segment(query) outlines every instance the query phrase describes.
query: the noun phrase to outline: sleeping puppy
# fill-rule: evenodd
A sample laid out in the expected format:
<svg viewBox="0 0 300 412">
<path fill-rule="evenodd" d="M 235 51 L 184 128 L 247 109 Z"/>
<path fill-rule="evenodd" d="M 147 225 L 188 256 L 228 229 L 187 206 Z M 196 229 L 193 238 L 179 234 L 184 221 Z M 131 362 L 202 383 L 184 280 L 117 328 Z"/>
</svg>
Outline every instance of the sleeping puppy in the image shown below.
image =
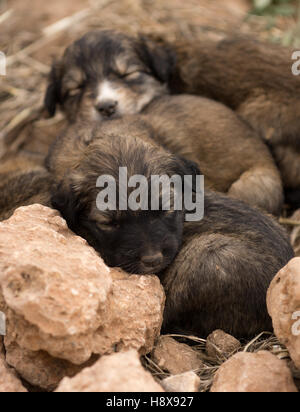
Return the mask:
<svg viewBox="0 0 300 412">
<path fill-rule="evenodd" d="M 179 44 L 174 46 L 178 54 L 178 71 L 180 80 L 170 86 L 172 91 L 195 94 L 215 99 L 225 104 L 242 116 L 267 143 L 271 149 L 282 175 L 288 201 L 296 207 L 300 208 L 300 107 L 299 103 L 300 83 L 300 78 L 292 74 L 292 58 L 293 50 L 269 43 L 261 43 L 250 38 L 230 38 L 217 42 L 204 41 L 191 44 Z M 178 89 L 179 84 L 183 85 Z"/>
<path fill-rule="evenodd" d="M 120 168 L 127 168 L 128 174 L 126 181 L 138 175 L 144 176 L 149 183 L 152 176 L 178 176 L 193 175 L 197 169 L 195 165 L 176 157 L 155 144 L 151 139 L 151 126 L 139 120 L 125 124 L 123 120 L 114 120 L 111 127 L 106 123 L 92 130 L 86 127 L 78 134 L 77 127 L 70 129 L 64 138 L 59 138 L 50 152 L 47 162 L 48 168 L 57 181 L 57 187 L 52 196 L 52 205 L 61 212 L 73 231 L 84 238 L 98 251 L 109 266 L 120 267 L 130 273 L 143 274 L 159 273 L 173 261 L 181 245 L 183 225 L 185 215 L 184 210 L 144 210 L 137 208 L 137 210 L 114 208 L 102 211 L 97 206 L 97 200 L 100 190 L 97 186 L 99 176 L 108 176 L 114 178 L 116 183 L 117 203 L 121 201 L 119 194 L 120 186 L 124 187 L 120 180 Z M 128 188 L 128 199 L 133 192 L 133 188 Z M 144 135 L 143 140 L 136 136 Z M 147 191 L 147 200 L 151 193 Z"/>
<path fill-rule="evenodd" d="M 213 330 L 222 328 L 238 337 L 252 336 L 264 330 L 271 330 L 271 323 L 266 306 L 266 291 L 276 273 L 294 256 L 284 231 L 273 220 L 241 202 L 206 191 L 205 196 L 205 213 L 202 222 L 184 223 L 186 211 L 164 210 L 129 210 L 101 211 L 96 205 L 99 190 L 96 186 L 99 176 L 108 175 L 115 177 L 117 193 L 120 188 L 119 167 L 128 167 L 128 176 L 140 174 L 149 180 L 152 175 L 196 175 L 200 173 L 194 164 L 173 155 L 152 141 L 156 132 L 150 124 L 138 117 L 128 119 L 112 120 L 94 128 L 83 127 L 81 131 L 76 127 L 57 140 L 50 153 L 47 164 L 57 183 L 52 195 L 52 205 L 60 211 L 72 230 L 86 239 L 102 256 L 108 265 L 120 267 L 130 273 L 145 274 L 157 273 L 166 289 L 167 298 L 164 327 L 164 333 L 179 331 L 205 337 Z M 128 197 L 133 193 L 129 190 Z"/>
<path fill-rule="evenodd" d="M 70 46 L 66 51 L 61 61 L 56 62 L 53 66 L 45 99 L 45 105 L 52 117 L 55 113 L 58 104 L 64 112 L 71 123 L 77 120 L 105 120 L 125 115 L 138 113 L 154 99 L 167 93 L 167 85 L 175 68 L 175 53 L 166 47 L 162 48 L 144 38 L 137 39 L 112 30 L 90 32 Z"/>
<path fill-rule="evenodd" d="M 208 188 L 229 194 L 273 214 L 280 214 L 283 201 L 283 192 L 281 179 L 268 150 L 252 130 L 229 109 L 211 100 L 189 96 L 182 97 L 170 96 L 167 86 L 176 77 L 175 60 L 169 49 L 153 45 L 149 40 L 138 40 L 113 31 L 90 32 L 67 49 L 61 62 L 54 65 L 51 76 L 51 80 L 45 101 L 50 113 L 54 114 L 57 102 L 61 105 L 70 121 L 100 121 L 140 112 L 145 113 L 149 122 L 157 129 L 157 142 L 176 154 L 201 164 Z M 109 107 L 112 101 L 115 107 Z"/>
<path fill-rule="evenodd" d="M 216 329 L 220 329 L 240 339 L 247 339 L 256 336 L 263 331 L 272 331 L 272 322 L 266 308 L 266 293 L 274 276 L 294 255 L 286 233 L 274 220 L 252 209 L 244 203 L 206 191 L 204 219 L 197 223 L 185 223 L 183 245 L 173 264 L 159 276 L 167 295 L 163 328 L 163 333 L 175 333 L 199 336 L 205 338 Z"/>
<path fill-rule="evenodd" d="M 35 162 L 20 155 L 9 159 L 2 163 L 0 169 L 0 221 L 8 219 L 18 207 L 31 205 L 37 203 L 47 206 L 51 204 L 50 200 L 52 181 L 52 177 L 44 167 L 38 166 Z"/>
<path fill-rule="evenodd" d="M 280 175 L 269 150 L 256 133 L 241 119 L 231 110 L 219 103 L 205 98 L 187 95 L 167 96 L 155 100 L 143 111 L 145 117 L 157 132 L 154 137 L 158 143 L 174 153 L 199 164 L 205 177 L 206 187 L 216 191 L 225 193 L 248 203 L 272 214 L 279 215 L 283 204 L 283 189 Z"/>
</svg>

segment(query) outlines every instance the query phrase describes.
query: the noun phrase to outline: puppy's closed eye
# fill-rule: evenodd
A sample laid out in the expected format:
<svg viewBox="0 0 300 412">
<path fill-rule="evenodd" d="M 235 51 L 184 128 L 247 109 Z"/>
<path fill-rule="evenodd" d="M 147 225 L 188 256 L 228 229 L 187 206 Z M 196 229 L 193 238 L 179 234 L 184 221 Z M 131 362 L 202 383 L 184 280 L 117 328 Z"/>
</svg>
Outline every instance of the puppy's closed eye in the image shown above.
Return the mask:
<svg viewBox="0 0 300 412">
<path fill-rule="evenodd" d="M 83 74 L 79 71 L 72 71 L 69 75 L 64 78 L 62 90 L 63 97 L 65 98 L 75 96 L 81 93 L 85 85 L 84 82 Z"/>
<path fill-rule="evenodd" d="M 82 91 L 84 87 L 84 85 L 81 85 L 72 89 L 70 89 L 65 93 L 70 97 L 74 97 L 80 94 Z"/>
<path fill-rule="evenodd" d="M 97 223 L 97 227 L 102 231 L 112 231 L 116 230 L 117 227 L 114 224 L 110 223 Z"/>
<path fill-rule="evenodd" d="M 67 48 L 61 61 L 53 66 L 50 77 L 50 81 L 45 98 L 45 104 L 51 116 L 55 116 L 56 106 L 59 104 L 72 124 L 78 116 L 83 119 L 103 121 L 112 118 L 139 113 L 152 101 L 157 97 L 162 96 L 168 93 L 167 85 L 173 74 L 175 67 L 175 54 L 168 48 L 162 47 L 146 38 L 129 37 L 125 34 L 119 33 L 112 30 L 105 30 L 88 33 Z M 112 101 L 118 105 L 99 108 L 100 92 L 103 88 L 105 100 Z M 83 81 L 85 87 L 80 87 Z M 92 94 L 88 93 L 92 89 Z"/>
<path fill-rule="evenodd" d="M 97 228 L 102 231 L 113 231 L 119 229 L 121 226 L 118 222 L 108 217 L 102 216 L 100 217 L 98 217 L 95 221 Z"/>
<path fill-rule="evenodd" d="M 134 72 L 130 72 L 122 76 L 122 78 L 126 79 L 127 80 L 135 80 L 141 77 L 141 76 L 146 73 L 144 73 L 141 71 L 132 71 Z"/>
</svg>

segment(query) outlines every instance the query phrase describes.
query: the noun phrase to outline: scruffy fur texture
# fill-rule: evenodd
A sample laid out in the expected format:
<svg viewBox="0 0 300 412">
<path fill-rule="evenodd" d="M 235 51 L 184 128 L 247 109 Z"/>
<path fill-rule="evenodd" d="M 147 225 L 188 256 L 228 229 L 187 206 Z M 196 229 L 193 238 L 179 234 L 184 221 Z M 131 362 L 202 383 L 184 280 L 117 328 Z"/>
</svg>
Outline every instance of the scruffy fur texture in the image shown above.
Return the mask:
<svg viewBox="0 0 300 412">
<path fill-rule="evenodd" d="M 216 329 L 221 329 L 238 338 L 251 338 L 264 331 L 272 331 L 272 322 L 266 307 L 266 293 L 271 281 L 277 273 L 294 255 L 286 234 L 282 228 L 272 219 L 258 212 L 241 202 L 206 191 L 205 196 L 205 217 L 200 223 L 185 223 L 183 245 L 173 264 L 160 276 L 167 296 L 164 320 L 163 333 L 180 333 L 199 336 L 205 338 Z"/>
<path fill-rule="evenodd" d="M 242 202 L 207 191 L 205 195 L 205 217 L 200 223 L 184 223 L 184 214 L 146 211 L 122 211 L 104 213 L 96 210 L 96 181 L 99 175 L 108 174 L 117 177 L 119 167 L 128 166 L 131 175 L 138 173 L 148 177 L 152 174 L 200 174 L 194 164 L 175 157 L 152 141 L 156 132 L 150 124 L 138 117 L 110 121 L 91 129 L 85 127 L 78 134 L 78 126 L 69 130 L 68 134 L 59 138 L 53 147 L 48 159 L 48 167 L 58 184 L 52 195 L 53 206 L 59 209 L 71 228 L 90 242 L 102 255 L 109 265 L 118 266 L 132 273 L 158 273 L 167 293 L 164 327 L 164 332 L 192 333 L 205 338 L 213 330 L 221 328 L 239 337 L 248 337 L 265 330 L 272 330 L 272 324 L 267 312 L 265 300 L 267 289 L 274 276 L 293 256 L 293 251 L 282 228 L 270 218 Z M 143 256 L 154 256 L 152 267 L 143 265 Z"/>
<path fill-rule="evenodd" d="M 177 74 L 175 54 L 170 47 L 160 46 L 145 38 L 134 38 L 118 32 L 106 30 L 88 33 L 69 47 L 61 60 L 53 65 L 45 103 L 49 111 L 53 115 L 58 104 L 63 109 L 70 122 L 91 121 L 101 122 L 131 114 L 143 113 L 147 114 L 147 119 L 157 131 L 158 142 L 174 153 L 198 163 L 206 178 L 207 187 L 233 196 L 273 214 L 280 214 L 283 201 L 283 190 L 280 175 L 268 150 L 256 133 L 228 108 L 211 100 L 197 97 L 187 96 L 182 97 L 170 96 L 170 91 L 167 85 L 182 84 Z"/>
<path fill-rule="evenodd" d="M 137 39 L 112 30 L 90 32 L 67 48 L 62 59 L 54 63 L 51 71 L 48 88 L 45 98 L 45 105 L 52 117 L 55 113 L 57 105 L 61 107 L 70 122 L 80 120 L 94 120 L 101 121 L 126 115 L 138 113 L 155 98 L 167 93 L 167 85 L 175 68 L 175 53 L 167 48 L 158 46 L 149 40 L 141 37 Z"/>
<path fill-rule="evenodd" d="M 0 221 L 8 219 L 18 207 L 31 205 L 37 203 L 47 206 L 50 206 L 50 199 L 52 179 L 50 175 L 45 168 L 36 165 L 36 162 L 30 160 L 22 156 L 16 156 L 2 163 L 0 170 Z"/>
<path fill-rule="evenodd" d="M 77 127 L 70 129 L 66 136 L 59 138 L 50 153 L 47 164 L 57 183 L 57 187 L 53 192 L 51 204 L 60 211 L 72 230 L 86 239 L 101 255 L 109 266 L 120 267 L 130 273 L 145 274 L 160 272 L 173 261 L 181 244 L 184 216 L 184 210 L 158 211 L 129 210 L 101 211 L 96 207 L 96 198 L 100 191 L 96 184 L 99 176 L 108 175 L 114 177 L 117 183 L 117 193 L 119 193 L 119 168 L 128 167 L 128 177 L 136 175 L 145 176 L 149 183 L 154 175 L 182 176 L 194 174 L 197 169 L 194 164 L 180 159 L 156 145 L 151 139 L 152 130 L 150 125 L 141 120 L 130 119 L 129 123 L 125 124 L 124 120 L 113 120 L 93 129 L 85 129 L 77 135 Z M 137 137 L 140 133 L 144 136 L 143 140 Z M 128 190 L 128 195 L 134 190 Z"/>
<path fill-rule="evenodd" d="M 170 86 L 172 91 L 202 95 L 224 103 L 243 117 L 269 145 L 281 172 L 288 200 L 296 207 L 300 207 L 300 107 L 299 103 L 300 79 L 292 74 L 292 56 L 293 50 L 269 43 L 259 42 L 250 38 L 230 38 L 217 42 L 204 41 L 196 44 L 182 43 L 174 46 L 178 54 L 178 70 L 181 80 Z M 178 83 L 183 86 L 178 88 Z"/>
<path fill-rule="evenodd" d="M 269 150 L 256 133 L 240 118 L 233 111 L 221 104 L 209 99 L 186 95 L 180 96 L 166 96 L 155 100 L 144 111 L 145 117 L 156 131 L 155 138 L 157 142 L 173 152 L 197 163 L 205 177 L 206 188 L 225 193 L 244 201 L 251 205 L 276 215 L 280 214 L 283 202 L 283 191 L 281 177 Z"/>
</svg>

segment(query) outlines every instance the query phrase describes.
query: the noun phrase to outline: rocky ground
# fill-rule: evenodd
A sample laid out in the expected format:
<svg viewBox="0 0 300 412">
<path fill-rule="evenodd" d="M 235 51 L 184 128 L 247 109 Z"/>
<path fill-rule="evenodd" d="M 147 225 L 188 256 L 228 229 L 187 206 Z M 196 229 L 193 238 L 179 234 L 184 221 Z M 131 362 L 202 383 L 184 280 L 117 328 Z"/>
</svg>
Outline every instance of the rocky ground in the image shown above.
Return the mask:
<svg viewBox="0 0 300 412">
<path fill-rule="evenodd" d="M 165 299 L 164 292 L 157 276 L 130 276 L 125 273 L 108 268 L 94 250 L 84 240 L 73 234 L 56 211 L 39 205 L 19 208 L 10 219 L 0 224 L 0 309 L 6 316 L 6 335 L 0 343 L 0 392 L 50 391 L 67 392 L 128 392 L 154 392 L 158 391 L 185 392 L 211 391 L 216 392 L 297 392 L 297 372 L 300 368 L 300 258 L 294 259 L 279 273 L 270 286 L 267 301 L 277 337 L 266 341 L 260 337 L 246 345 L 221 331 L 216 331 L 205 340 L 191 337 L 186 339 L 195 342 L 191 347 L 174 336 L 160 336 Z"/>
</svg>

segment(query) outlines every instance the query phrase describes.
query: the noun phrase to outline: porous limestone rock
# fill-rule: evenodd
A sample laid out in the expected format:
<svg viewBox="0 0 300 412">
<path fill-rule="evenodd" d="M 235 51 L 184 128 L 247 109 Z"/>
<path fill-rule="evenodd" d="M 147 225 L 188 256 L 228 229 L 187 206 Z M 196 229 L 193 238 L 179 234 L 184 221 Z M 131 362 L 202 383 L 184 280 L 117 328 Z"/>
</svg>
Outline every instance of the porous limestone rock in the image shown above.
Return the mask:
<svg viewBox="0 0 300 412">
<path fill-rule="evenodd" d="M 27 391 L 22 384 L 20 380 L 17 376 L 13 369 L 9 368 L 3 358 L 0 358 L 0 393 L 14 393 L 27 392 Z"/>
<path fill-rule="evenodd" d="M 197 352 L 189 346 L 185 344 L 177 342 L 176 340 L 170 337 L 166 336 L 161 336 L 158 341 L 156 346 L 153 352 L 153 359 L 156 364 L 162 369 L 168 372 L 173 375 L 181 374 L 185 372 L 192 371 L 197 371 L 203 367 L 203 363 L 199 356 Z"/>
<path fill-rule="evenodd" d="M 241 347 L 241 343 L 237 339 L 226 333 L 220 330 L 216 330 L 207 338 L 206 351 L 209 357 L 215 360 L 222 360 L 227 358 L 234 354 Z"/>
<path fill-rule="evenodd" d="M 46 368 L 57 368 L 57 358 L 75 365 L 79 366 L 89 361 L 92 355 L 102 355 L 132 348 L 145 355 L 153 349 L 154 343 L 159 335 L 162 322 L 165 297 L 162 287 L 157 276 L 133 276 L 108 268 L 93 248 L 88 245 L 86 241 L 72 233 L 57 211 L 38 205 L 19 208 L 10 219 L 0 224 L 0 310 L 5 313 L 7 320 L 7 334 L 4 340 L 9 363 L 32 384 L 37 385 L 36 372 L 42 363 Z M 60 367 L 58 367 L 57 380 L 51 371 L 44 370 L 43 386 L 47 388 L 59 383 L 61 376 Z M 23 353 L 24 362 L 16 362 L 11 354 L 16 351 Z M 31 372 L 27 361 L 28 357 L 36 360 Z M 45 353 L 49 355 L 47 359 L 40 353 Z M 69 374 L 67 367 L 65 376 Z"/>
<path fill-rule="evenodd" d="M 267 351 L 263 351 L 256 353 L 239 353 L 233 356 L 221 366 L 215 377 L 211 391 L 212 392 L 258 393 L 269 392 L 267 393 L 288 392 L 298 392 L 293 380 L 291 372 L 286 363 Z"/>
<path fill-rule="evenodd" d="M 16 343 L 13 343 L 6 348 L 6 361 L 11 366 L 20 374 L 25 381 L 30 382 L 31 385 L 35 387 L 41 388 L 46 391 L 53 391 L 65 376 L 72 377 L 82 371 L 85 367 L 90 366 L 99 358 L 97 357 L 92 357 L 89 361 L 82 365 L 74 365 L 69 362 L 68 361 L 52 357 L 47 353 L 42 351 L 36 352 L 30 351 L 19 347 Z"/>
<path fill-rule="evenodd" d="M 165 379 L 161 383 L 162 387 L 168 392 L 180 393 L 183 392 L 187 393 L 192 392 L 199 392 L 200 383 L 201 383 L 200 379 L 194 372 L 190 371 L 183 374 L 171 376 Z"/>
<path fill-rule="evenodd" d="M 269 313 L 272 318 L 275 333 L 280 342 L 286 346 L 296 366 L 300 369 L 300 258 L 295 258 L 286 265 L 277 275 L 272 282 L 268 291 L 267 298 L 267 304 Z"/>
<path fill-rule="evenodd" d="M 103 357 L 93 366 L 84 370 L 73 378 L 64 378 L 56 392 L 73 392 L 77 393 L 88 392 L 164 392 L 162 388 L 154 379 L 150 373 L 143 368 L 140 361 L 138 351 L 131 350 L 126 352 L 118 353 Z"/>
</svg>

